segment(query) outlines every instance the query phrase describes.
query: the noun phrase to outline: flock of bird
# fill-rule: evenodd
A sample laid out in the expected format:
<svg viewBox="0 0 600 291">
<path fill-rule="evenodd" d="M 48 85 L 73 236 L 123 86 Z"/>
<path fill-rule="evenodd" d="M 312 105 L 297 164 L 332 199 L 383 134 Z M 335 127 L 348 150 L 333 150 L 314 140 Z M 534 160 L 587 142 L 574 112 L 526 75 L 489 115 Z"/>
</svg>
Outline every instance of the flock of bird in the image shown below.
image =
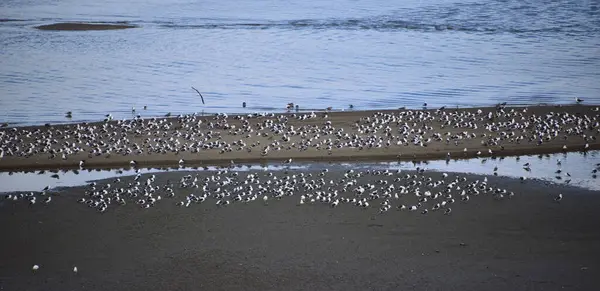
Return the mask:
<svg viewBox="0 0 600 291">
<path fill-rule="evenodd" d="M 387 170 L 340 170 L 330 171 L 326 169 L 318 171 L 287 170 L 275 171 L 236 171 L 232 166 L 218 171 L 200 172 L 176 172 L 170 175 L 179 175 L 176 181 L 157 181 L 156 174 L 143 174 L 138 169 L 136 175 L 102 182 L 93 182 L 85 187 L 85 193 L 78 197 L 69 197 L 81 204 L 104 214 L 111 207 L 127 206 L 149 209 L 160 203 L 171 203 L 183 208 L 198 207 L 203 204 L 215 207 L 223 207 L 235 204 L 260 203 L 268 205 L 270 201 L 288 198 L 297 200 L 298 206 L 309 205 L 326 205 L 332 208 L 348 205 L 362 209 L 377 208 L 380 215 L 392 209 L 427 214 L 431 212 L 440 212 L 447 215 L 452 213 L 452 206 L 456 203 L 464 204 L 479 196 L 501 200 L 513 198 L 515 193 L 498 185 L 489 184 L 487 177 L 472 180 L 465 175 L 430 172 L 418 167 L 415 171 Z M 48 197 L 44 203 L 50 203 L 47 186 L 41 193 L 12 194 L 5 197 L 9 200 L 26 200 L 32 205 L 36 204 L 37 196 Z M 563 198 L 561 194 L 554 198 L 557 202 Z"/>
<path fill-rule="evenodd" d="M 231 152 L 246 152 L 251 157 L 268 158 L 273 152 L 312 151 L 330 155 L 341 150 L 353 150 L 357 151 L 381 148 L 387 148 L 401 155 L 403 150 L 415 147 L 439 146 L 442 152 L 453 151 L 453 157 L 460 158 L 458 152 L 480 156 L 493 156 L 507 148 L 521 145 L 536 146 L 549 143 L 562 146 L 564 151 L 587 150 L 595 143 L 600 129 L 600 108 L 585 107 L 587 113 L 583 114 L 559 110 L 536 115 L 529 112 L 529 108 L 510 108 L 500 105 L 495 108 L 472 110 L 450 110 L 443 107 L 436 110 L 405 110 L 373 113 L 353 121 L 329 118 L 330 113 L 252 114 L 230 117 L 226 114 L 217 114 L 211 117 L 193 115 L 183 115 L 173 118 L 136 119 L 113 121 L 109 114 L 105 122 L 26 128 L 10 128 L 0 129 L 0 163 L 3 158 L 23 159 L 44 157 L 78 162 L 80 167 L 85 167 L 86 162 L 101 158 L 130 157 L 132 166 L 145 156 L 160 155 L 167 159 L 184 163 L 183 155 L 209 158 L 218 153 L 225 159 Z M 284 153 L 276 156 L 286 157 Z"/>
</svg>

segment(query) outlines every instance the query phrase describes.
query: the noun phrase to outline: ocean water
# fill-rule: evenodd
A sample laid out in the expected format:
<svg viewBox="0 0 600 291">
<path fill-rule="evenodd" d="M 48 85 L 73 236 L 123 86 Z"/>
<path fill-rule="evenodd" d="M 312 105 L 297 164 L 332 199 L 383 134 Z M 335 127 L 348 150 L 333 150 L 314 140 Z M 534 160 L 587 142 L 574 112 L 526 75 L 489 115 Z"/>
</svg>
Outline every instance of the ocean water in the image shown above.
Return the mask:
<svg viewBox="0 0 600 291">
<path fill-rule="evenodd" d="M 318 1 L 144 0 L 119 1 L 63 0 L 2 0 L 0 4 L 0 122 L 19 124 L 100 120 L 110 113 L 116 118 L 132 117 L 132 106 L 142 116 L 204 112 L 282 112 L 290 101 L 307 110 L 322 109 L 347 110 L 352 103 L 354 110 L 430 106 L 480 106 L 506 102 L 510 104 L 573 103 L 578 96 L 590 104 L 600 104 L 600 0 L 480 0 L 383 1 L 349 0 Z M 42 31 L 34 29 L 36 25 L 70 21 L 125 22 L 139 26 L 133 29 L 106 31 Z M 190 86 L 200 89 L 205 99 L 204 105 Z M 67 111 L 74 112 L 71 120 L 64 118 Z"/>
</svg>

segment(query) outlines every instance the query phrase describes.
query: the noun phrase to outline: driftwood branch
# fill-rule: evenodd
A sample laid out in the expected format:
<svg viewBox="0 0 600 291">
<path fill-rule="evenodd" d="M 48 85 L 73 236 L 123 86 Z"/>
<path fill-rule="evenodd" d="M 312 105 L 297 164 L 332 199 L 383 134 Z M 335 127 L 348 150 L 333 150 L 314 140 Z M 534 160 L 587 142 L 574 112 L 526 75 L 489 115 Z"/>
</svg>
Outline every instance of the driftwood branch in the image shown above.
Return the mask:
<svg viewBox="0 0 600 291">
<path fill-rule="evenodd" d="M 198 90 L 192 86 L 191 88 L 197 92 L 201 98 L 203 104 L 205 104 L 205 102 L 203 97 L 199 91 L 200 90 Z"/>
</svg>

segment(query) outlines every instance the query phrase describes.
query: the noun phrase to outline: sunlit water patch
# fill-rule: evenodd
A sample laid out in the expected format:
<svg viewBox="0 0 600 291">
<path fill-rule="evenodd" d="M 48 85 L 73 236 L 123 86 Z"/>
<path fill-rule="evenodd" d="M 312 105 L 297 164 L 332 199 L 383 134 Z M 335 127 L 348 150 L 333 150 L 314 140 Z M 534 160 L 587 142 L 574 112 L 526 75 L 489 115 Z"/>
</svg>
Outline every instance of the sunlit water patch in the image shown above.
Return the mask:
<svg viewBox="0 0 600 291">
<path fill-rule="evenodd" d="M 494 159 L 486 158 L 467 159 L 444 161 L 440 160 L 416 162 L 398 162 L 356 165 L 352 164 L 343 164 L 344 167 L 365 169 L 366 168 L 382 168 L 397 170 L 414 170 L 418 168 L 428 170 L 450 172 L 460 172 L 484 175 L 495 175 L 521 179 L 525 182 L 529 180 L 540 180 L 560 184 L 576 186 L 593 190 L 600 190 L 600 151 L 593 151 L 585 153 L 573 152 L 569 153 L 549 154 L 499 158 Z"/>
<path fill-rule="evenodd" d="M 574 152 L 565 154 L 537 155 L 491 159 L 492 158 L 482 158 L 444 161 L 440 160 L 417 162 L 353 163 L 297 163 L 289 165 L 282 165 L 281 163 L 265 165 L 237 165 L 232 169 L 237 171 L 258 170 L 278 171 L 288 169 L 296 169 L 315 170 L 327 168 L 332 169 L 336 168 L 365 170 L 370 169 L 413 170 L 417 168 L 436 171 L 468 173 L 486 175 L 495 175 L 516 178 L 523 178 L 525 183 L 529 180 L 541 180 L 558 184 L 565 184 L 600 191 L 600 181 L 597 177 L 600 173 L 593 173 L 600 170 L 600 151 L 593 151 L 585 153 L 578 153 Z M 75 186 L 83 185 L 90 181 L 119 177 L 135 175 L 136 171 L 132 168 L 122 170 L 93 170 L 42 172 L 0 172 L 0 192 L 27 191 L 39 191 L 48 186 L 52 188 Z M 199 170 L 216 171 L 217 167 L 197 168 L 183 168 L 167 169 L 153 168 L 140 170 L 141 173 L 157 173 L 169 171 L 195 171 Z"/>
<path fill-rule="evenodd" d="M 79 186 L 84 185 L 91 181 L 136 175 L 138 173 L 136 169 L 129 168 L 127 169 L 104 169 L 49 171 L 23 172 L 0 172 L 0 193 L 19 191 L 40 191 L 47 186 L 51 189 L 64 187 Z M 237 166 L 231 170 L 237 171 L 260 170 L 277 171 L 285 169 L 302 169 L 308 167 L 305 165 L 293 165 L 285 166 L 279 165 L 259 165 Z M 151 168 L 139 169 L 139 173 L 145 174 L 150 173 L 156 173 L 180 171 L 216 171 L 220 168 L 212 167 L 198 168 L 183 167 L 179 168 Z"/>
</svg>

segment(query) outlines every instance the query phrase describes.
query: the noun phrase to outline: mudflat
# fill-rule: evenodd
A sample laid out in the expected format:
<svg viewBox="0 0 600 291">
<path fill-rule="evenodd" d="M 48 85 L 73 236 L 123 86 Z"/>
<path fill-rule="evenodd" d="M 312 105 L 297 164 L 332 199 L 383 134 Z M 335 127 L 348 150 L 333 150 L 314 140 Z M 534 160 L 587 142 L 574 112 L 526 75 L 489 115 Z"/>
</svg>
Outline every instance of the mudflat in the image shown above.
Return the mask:
<svg viewBox="0 0 600 291">
<path fill-rule="evenodd" d="M 162 198 L 147 210 L 128 197 L 126 205 L 111 204 L 104 213 L 76 200 L 89 198 L 89 187 L 64 188 L 52 194 L 53 201 L 44 205 L 42 196 L 34 206 L 24 201 L 1 201 L 0 220 L 3 224 L 3 237 L 0 242 L 0 289 L 7 290 L 407 290 L 594 290 L 600 283 L 600 233 L 597 229 L 600 218 L 600 195 L 591 191 L 528 180 L 524 181 L 499 177 L 487 177 L 487 187 L 494 189 L 466 200 L 459 189 L 444 190 L 454 180 L 461 187 L 484 181 L 485 177 L 450 173 L 446 179 L 439 173 L 386 173 L 357 171 L 351 179 L 344 178 L 345 172 L 332 166 L 329 171 L 296 171 L 267 173 L 262 171 L 239 172 L 239 176 L 212 172 L 173 172 L 157 174 L 152 186 Z M 260 179 L 260 184 L 270 189 L 285 189 L 287 176 L 299 179 L 308 176 L 306 183 L 297 183 L 278 200 L 276 192 L 267 191 L 268 201 L 259 198 L 250 202 L 234 201 L 233 194 L 223 199 L 232 202 L 226 206 L 216 206 L 217 184 L 229 178 L 234 183 L 219 190 L 233 192 L 237 182 Z M 397 197 L 371 197 L 369 207 L 358 206 L 353 202 L 342 202 L 334 207 L 303 186 L 319 184 L 321 179 L 336 181 L 334 186 L 321 186 L 324 192 L 340 190 L 339 198 L 360 198 L 353 189 L 375 184 L 380 196 L 391 185 L 408 187 L 408 192 Z M 177 183 L 186 175 L 210 185 L 207 201 L 184 207 L 176 204 L 190 194 L 201 195 L 205 191 Z M 133 176 L 117 181 L 100 181 L 96 187 L 100 191 L 110 184 L 109 193 L 134 182 Z M 423 196 L 426 191 L 443 192 L 444 198 L 432 197 L 426 202 L 416 195 L 417 188 Z M 438 210 L 431 210 L 435 203 L 446 201 L 449 193 L 457 199 Z M 166 197 L 165 187 L 174 183 L 174 197 Z M 399 210 L 400 205 L 413 206 L 421 203 L 416 211 Z M 343 179 L 357 182 L 343 192 Z M 380 213 L 386 199 L 392 204 L 390 210 Z M 437 189 L 430 185 L 437 181 L 447 181 Z M 145 174 L 139 178 L 143 185 L 151 175 Z M 500 189 L 515 193 L 499 197 Z M 554 200 L 560 193 L 564 197 L 559 203 Z M 36 272 L 31 269 L 34 264 L 41 266 Z M 306 195 L 305 203 L 300 204 L 301 195 Z M 451 206 L 452 211 L 448 216 L 443 213 Z"/>
</svg>

